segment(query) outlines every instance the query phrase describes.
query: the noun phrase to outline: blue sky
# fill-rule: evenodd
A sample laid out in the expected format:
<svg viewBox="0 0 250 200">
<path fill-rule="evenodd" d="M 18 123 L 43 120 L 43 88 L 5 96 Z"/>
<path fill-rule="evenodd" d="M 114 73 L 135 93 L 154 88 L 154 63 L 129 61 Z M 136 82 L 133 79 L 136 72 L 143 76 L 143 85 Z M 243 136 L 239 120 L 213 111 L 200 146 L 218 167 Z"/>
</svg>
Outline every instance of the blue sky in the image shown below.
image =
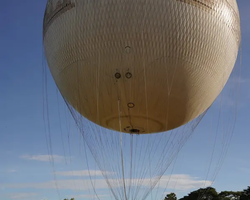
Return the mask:
<svg viewBox="0 0 250 200">
<path fill-rule="evenodd" d="M 1 27 L 0 36 L 0 134 L 0 198 L 6 200 L 18 199 L 23 200 L 62 199 L 66 197 L 74 197 L 78 199 L 92 199 L 93 193 L 88 175 L 83 143 L 78 134 L 75 126 L 62 100 L 50 75 L 48 77 L 48 90 L 52 147 L 53 145 L 54 165 L 50 162 L 46 138 L 46 132 L 43 115 L 44 111 L 43 86 L 43 67 L 42 26 L 44 11 L 46 0 L 35 1 L 27 0 L 20 1 L 16 0 L 1 1 L 0 12 L 0 23 Z M 224 96 L 218 98 L 181 151 L 176 159 L 166 172 L 160 184 L 158 194 L 154 191 L 154 196 L 160 199 L 163 193 L 171 191 L 176 192 L 179 198 L 191 191 L 203 186 L 205 180 L 219 191 L 224 190 L 244 190 L 250 183 L 250 164 L 249 155 L 250 147 L 249 143 L 250 139 L 249 129 L 250 95 L 250 71 L 248 67 L 250 63 L 250 28 L 249 24 L 250 18 L 250 1 L 242 0 L 237 2 L 240 8 L 242 31 L 242 65 L 238 59 L 235 70 L 241 70 L 240 85 L 236 124 L 233 136 L 224 163 L 213 183 L 213 174 L 216 170 L 217 159 L 222 151 L 223 142 L 227 135 L 226 130 L 218 131 L 214 153 L 213 153 L 217 124 L 215 120 L 220 108 L 220 99 L 223 99 L 222 103 L 225 122 L 219 128 L 227 127 L 226 121 L 229 109 L 235 108 L 235 102 L 227 96 L 227 92 L 236 84 L 235 76 L 231 77 L 225 89 Z M 110 194 L 97 166 L 89 154 L 90 172 L 95 179 L 94 184 L 101 199 L 106 199 Z M 167 190 L 162 189 L 169 181 Z"/>
</svg>

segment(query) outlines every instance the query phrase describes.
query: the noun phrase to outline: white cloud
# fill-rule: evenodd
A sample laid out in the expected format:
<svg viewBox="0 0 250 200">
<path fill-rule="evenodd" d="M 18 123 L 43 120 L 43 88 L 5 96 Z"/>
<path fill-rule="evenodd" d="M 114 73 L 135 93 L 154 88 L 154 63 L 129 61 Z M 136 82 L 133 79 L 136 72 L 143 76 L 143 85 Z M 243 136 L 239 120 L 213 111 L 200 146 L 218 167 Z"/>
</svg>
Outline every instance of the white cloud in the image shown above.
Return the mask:
<svg viewBox="0 0 250 200">
<path fill-rule="evenodd" d="M 110 197 L 110 195 L 102 194 L 98 194 L 98 198 L 96 195 L 78 195 L 74 196 L 74 198 L 78 198 L 89 199 L 98 199 L 104 197 Z"/>
<path fill-rule="evenodd" d="M 24 188 L 47 189 L 54 189 L 59 188 L 57 189 L 74 190 L 87 190 L 92 189 L 92 184 L 94 184 L 95 189 L 108 189 L 108 185 L 104 179 L 94 179 L 93 182 L 88 178 L 80 180 L 62 180 L 52 181 L 40 183 L 30 183 L 14 184 L 6 185 L 7 188 Z M 185 191 L 202 187 L 205 187 L 211 185 L 212 183 L 211 181 L 199 180 L 199 179 L 195 177 L 191 177 L 190 175 L 182 174 L 175 174 L 171 176 L 167 175 L 165 177 L 164 175 L 158 185 L 159 188 L 163 188 L 174 189 L 180 191 Z M 136 179 L 132 179 L 131 181 L 127 180 L 124 180 L 128 183 L 132 183 L 130 185 L 132 186 L 140 181 L 142 186 L 149 186 L 150 181 L 153 181 L 148 178 L 144 178 L 143 181 Z M 120 180 L 110 180 L 110 182 L 113 188 L 117 188 L 122 187 L 122 181 Z"/>
<path fill-rule="evenodd" d="M 200 180 L 196 177 L 191 177 L 190 175 L 182 174 L 175 174 L 170 177 L 169 175 L 163 176 L 159 184 L 160 187 L 163 188 L 174 189 L 180 191 L 186 191 L 192 189 L 193 189 L 210 186 L 213 183 L 210 181 Z"/>
<path fill-rule="evenodd" d="M 20 156 L 21 159 L 30 160 L 45 162 L 53 161 L 56 162 L 60 162 L 64 160 L 65 158 L 65 157 L 57 155 L 24 155 Z"/>
<path fill-rule="evenodd" d="M 65 171 L 55 172 L 55 175 L 60 176 L 72 176 L 70 177 L 77 176 L 81 177 L 90 176 L 101 176 L 105 175 L 114 174 L 113 172 L 104 171 L 96 170 L 82 170 L 78 171 Z"/>
<path fill-rule="evenodd" d="M 10 197 L 12 199 L 27 199 L 28 198 L 37 196 L 37 194 L 35 193 L 17 193 L 15 194 L 11 194 Z"/>
<path fill-rule="evenodd" d="M 13 184 L 5 185 L 6 188 L 15 188 L 20 189 L 24 188 L 41 189 L 52 189 L 79 190 L 87 190 L 92 189 L 92 184 L 90 180 L 88 179 L 86 180 L 63 180 L 51 181 L 39 183 L 29 183 Z M 107 185 L 105 180 L 103 179 L 99 179 L 94 182 L 95 189 L 104 189 L 108 188 L 108 185 Z"/>
</svg>

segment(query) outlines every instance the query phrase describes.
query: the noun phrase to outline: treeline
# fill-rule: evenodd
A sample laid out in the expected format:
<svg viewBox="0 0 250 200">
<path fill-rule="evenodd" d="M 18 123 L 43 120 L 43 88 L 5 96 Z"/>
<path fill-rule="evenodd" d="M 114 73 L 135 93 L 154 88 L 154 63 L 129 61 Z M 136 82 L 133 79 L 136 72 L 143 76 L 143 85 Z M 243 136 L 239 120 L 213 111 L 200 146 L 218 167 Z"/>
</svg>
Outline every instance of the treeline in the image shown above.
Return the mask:
<svg viewBox="0 0 250 200">
<path fill-rule="evenodd" d="M 244 191 L 223 191 L 219 193 L 216 190 L 216 189 L 212 187 L 202 188 L 189 193 L 188 195 L 181 198 L 179 200 L 250 200 L 250 186 L 248 186 L 247 189 L 242 190 Z M 170 193 L 169 195 L 168 193 L 164 199 L 165 200 L 178 200 L 177 198 L 175 193 Z M 76 200 L 73 198 L 69 199 L 63 199 L 66 200 Z"/>
<path fill-rule="evenodd" d="M 202 188 L 189 193 L 188 195 L 181 198 L 178 200 L 250 200 L 250 186 L 248 186 L 247 189 L 242 190 L 244 191 L 223 191 L 219 193 L 217 192 L 215 188 L 212 187 Z M 167 194 L 164 200 L 177 200 L 176 194 L 174 193 L 169 193 L 171 194 Z"/>
</svg>

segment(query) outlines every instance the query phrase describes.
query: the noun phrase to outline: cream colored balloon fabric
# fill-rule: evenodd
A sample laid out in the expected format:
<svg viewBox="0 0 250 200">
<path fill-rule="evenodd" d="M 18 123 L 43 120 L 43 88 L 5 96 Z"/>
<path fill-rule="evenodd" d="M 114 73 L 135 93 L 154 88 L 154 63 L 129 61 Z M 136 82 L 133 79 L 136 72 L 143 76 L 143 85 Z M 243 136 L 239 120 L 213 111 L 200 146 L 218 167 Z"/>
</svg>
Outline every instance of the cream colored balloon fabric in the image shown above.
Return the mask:
<svg viewBox="0 0 250 200">
<path fill-rule="evenodd" d="M 176 128 L 194 119 L 206 110 L 213 102 L 223 88 L 230 75 L 236 61 L 240 40 L 240 22 L 236 0 L 49 0 L 47 6 L 44 19 L 44 46 L 49 68 L 58 87 L 63 96 L 77 111 L 90 120 L 104 127 L 122 132 L 143 133 L 160 132 Z"/>
</svg>

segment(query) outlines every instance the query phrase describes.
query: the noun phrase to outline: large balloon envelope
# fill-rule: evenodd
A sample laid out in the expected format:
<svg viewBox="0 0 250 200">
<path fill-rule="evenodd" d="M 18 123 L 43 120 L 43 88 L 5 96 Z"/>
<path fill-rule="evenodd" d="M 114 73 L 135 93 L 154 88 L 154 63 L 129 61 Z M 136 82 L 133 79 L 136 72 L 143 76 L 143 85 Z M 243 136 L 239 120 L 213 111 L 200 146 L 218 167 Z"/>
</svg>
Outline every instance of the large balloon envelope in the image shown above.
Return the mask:
<svg viewBox="0 0 250 200">
<path fill-rule="evenodd" d="M 113 0 L 48 0 L 47 6 L 44 18 L 43 41 L 48 64 L 54 79 L 63 97 L 82 115 L 93 122 L 109 129 L 130 133 L 151 133 L 167 131 L 183 125 L 197 117 L 209 107 L 221 91 L 228 79 L 236 61 L 240 40 L 240 22 L 236 0 Z"/>
</svg>

